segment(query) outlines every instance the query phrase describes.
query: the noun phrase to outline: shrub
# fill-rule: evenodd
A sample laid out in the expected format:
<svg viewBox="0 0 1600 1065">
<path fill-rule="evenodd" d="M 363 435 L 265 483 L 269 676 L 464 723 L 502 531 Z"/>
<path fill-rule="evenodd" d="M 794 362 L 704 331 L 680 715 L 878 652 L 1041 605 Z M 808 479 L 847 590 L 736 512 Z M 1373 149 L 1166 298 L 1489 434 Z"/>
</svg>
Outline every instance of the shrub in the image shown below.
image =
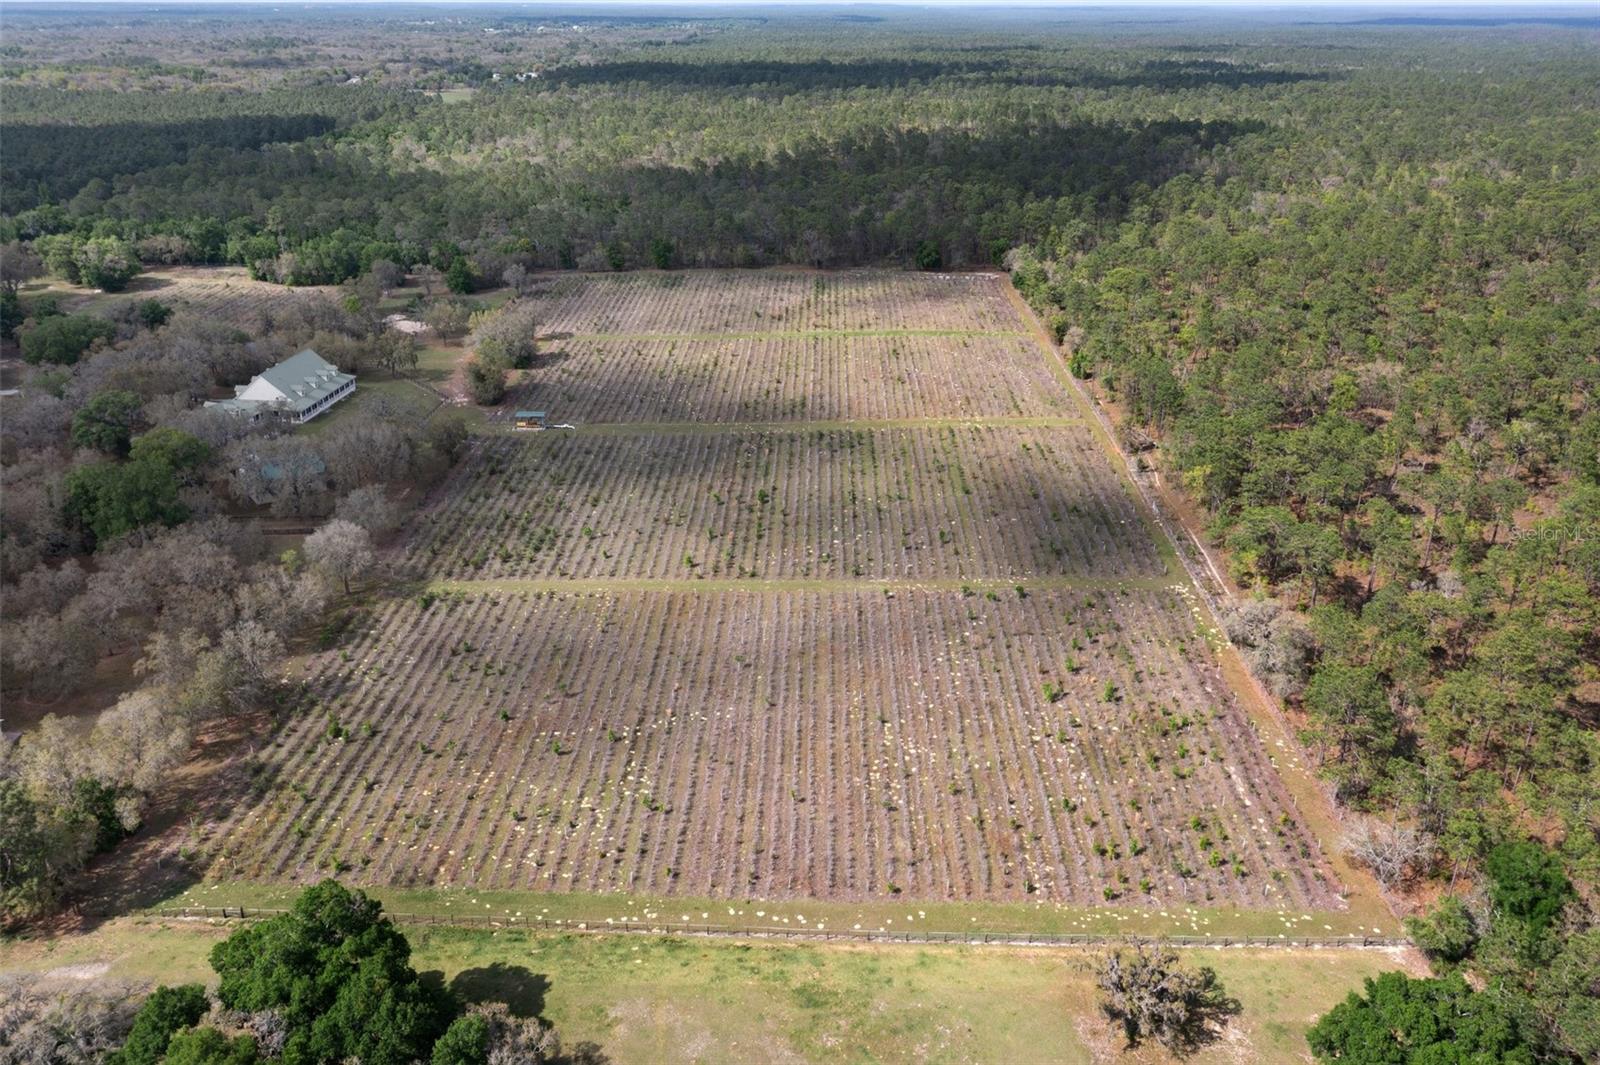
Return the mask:
<svg viewBox="0 0 1600 1065">
<path fill-rule="evenodd" d="M 464 256 L 457 256 L 444 273 L 444 280 L 450 291 L 459 295 L 469 294 L 474 290 L 476 282 L 473 271 L 469 262 Z"/>
<path fill-rule="evenodd" d="M 1407 918 L 1405 925 L 1408 934 L 1419 947 L 1433 958 L 1449 963 L 1459 962 L 1470 956 L 1478 940 L 1476 921 L 1460 896 L 1446 896 L 1428 916 Z"/>
<path fill-rule="evenodd" d="M 249 1035 L 240 1035 L 231 1040 L 216 1028 L 204 1027 L 177 1032 L 171 1040 L 162 1065 L 255 1065 L 262 1060 L 255 1039 Z"/>
<path fill-rule="evenodd" d="M 171 319 L 173 312 L 171 307 L 154 298 L 149 298 L 139 303 L 135 310 L 137 317 L 146 328 L 154 330 L 164 324 Z"/>
<path fill-rule="evenodd" d="M 474 402 L 481 406 L 493 406 L 501 402 L 505 396 L 507 375 L 506 369 L 501 365 L 477 358 L 466 361 L 465 368 L 468 391 Z"/>
<path fill-rule="evenodd" d="M 169 1043 L 177 1030 L 194 1025 L 209 1011 L 209 1004 L 204 988 L 197 984 L 174 987 L 158 987 L 146 1001 L 135 1018 L 133 1026 L 121 1050 L 107 1057 L 107 1065 L 157 1065 L 167 1053 Z"/>
</svg>

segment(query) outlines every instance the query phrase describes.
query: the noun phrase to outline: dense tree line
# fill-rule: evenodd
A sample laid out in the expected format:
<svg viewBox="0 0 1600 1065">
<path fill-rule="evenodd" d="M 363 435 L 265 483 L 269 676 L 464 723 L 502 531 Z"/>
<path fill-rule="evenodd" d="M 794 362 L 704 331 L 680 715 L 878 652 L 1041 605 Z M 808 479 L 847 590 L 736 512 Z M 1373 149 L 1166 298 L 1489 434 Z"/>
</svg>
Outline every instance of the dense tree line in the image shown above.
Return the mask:
<svg viewBox="0 0 1600 1065">
<path fill-rule="evenodd" d="M 1310 735 L 1349 805 L 1401 811 L 1424 827 L 1444 863 L 1469 863 L 1514 826 L 1518 809 L 1557 820 L 1571 860 L 1591 877 L 1600 862 L 1593 803 L 1600 765 L 1592 708 L 1579 689 L 1593 673 L 1600 600 L 1600 412 L 1594 404 L 1600 329 L 1589 286 L 1600 262 L 1600 203 L 1591 160 L 1574 156 L 1567 132 L 1521 133 L 1526 117 L 1489 99 L 1455 104 L 1482 146 L 1438 142 L 1420 159 L 1369 131 L 1329 132 L 1320 167 L 1301 149 L 1275 164 L 1273 177 L 1237 177 L 1236 147 L 1220 151 L 1210 174 L 1183 175 L 1142 196 L 1113 230 L 1056 232 L 1016 263 L 1015 283 L 1050 315 L 1075 364 L 1160 438 L 1164 461 L 1209 514 L 1240 581 L 1301 610 L 1309 623 L 1282 691 L 1304 704 Z M 1522 805 L 1487 800 L 1501 792 L 1518 794 Z"/>
<path fill-rule="evenodd" d="M 444 104 L 397 86 L 324 86 L 264 95 L 245 108 L 234 94 L 209 94 L 205 115 L 181 93 L 141 94 L 121 103 L 120 125 L 91 125 L 78 93 L 31 89 L 21 114 L 70 117 L 60 150 L 81 134 L 110 144 L 105 165 L 114 165 L 124 140 L 149 153 L 171 140 L 190 154 L 121 170 L 139 181 L 91 180 L 83 167 L 48 167 L 75 188 L 8 204 L 17 235 L 113 233 L 186 261 L 266 262 L 282 255 L 328 261 L 330 250 L 385 244 L 409 265 L 439 239 L 458 244 L 475 256 L 521 255 L 528 266 L 609 268 L 657 265 L 657 247 L 670 246 L 667 265 L 915 263 L 918 249 L 931 243 L 942 266 L 997 263 L 1008 247 L 1119 213 L 1131 193 L 1185 171 L 1219 143 L 1264 132 L 1282 95 L 1343 88 L 1338 71 L 1267 64 L 1265 50 L 1220 58 L 1136 46 L 1113 57 L 1063 38 L 1058 49 L 1004 37 L 955 42 L 881 41 L 876 52 L 834 36 L 821 43 L 804 36 L 708 48 L 557 66 L 532 83 L 488 82 L 468 102 Z M 286 122 L 311 114 L 335 121 L 336 131 L 257 145 L 210 143 L 196 131 L 238 107 L 240 137 L 274 100 Z M 264 270 L 261 275 L 293 283 L 341 280 L 366 268 L 358 253 L 334 253 L 326 268 Z M 208 219 L 224 219 L 228 233 L 196 237 Z M 1247 93 L 1261 97 L 1253 108 L 1231 99 Z"/>
<path fill-rule="evenodd" d="M 1600 734 L 1593 689 L 1600 652 L 1600 323 L 1591 286 L 1600 269 L 1600 206 L 1593 106 L 1572 106 L 1571 83 L 1552 76 L 1445 90 L 1455 75 L 1393 79 L 1371 94 L 1318 89 L 1352 107 L 1342 114 L 1317 95 L 1281 105 L 1269 154 L 1245 137 L 1220 146 L 1194 170 L 1132 195 L 1120 217 L 1054 229 L 1013 257 L 1013 281 L 1050 321 L 1075 373 L 1119 407 L 1131 443 L 1200 506 L 1248 601 L 1227 626 L 1254 669 L 1299 712 L 1304 735 L 1353 816 L 1347 847 L 1391 888 L 1425 876 L 1492 885 L 1479 902 L 1451 898 L 1443 916 L 1469 912 L 1483 942 L 1458 954 L 1488 989 L 1448 980 L 1421 988 L 1390 978 L 1319 1027 L 1312 1046 L 1329 1060 L 1441 1060 L 1400 1045 L 1430 1031 L 1462 1059 L 1553 1060 L 1596 1053 L 1595 886 L 1600 873 Z M 1561 922 L 1563 936 L 1532 934 L 1508 896 L 1510 882 L 1541 883 L 1540 861 L 1562 886 L 1543 903 L 1543 926 Z M 1534 824 L 1553 854 L 1525 839 Z"/>
</svg>

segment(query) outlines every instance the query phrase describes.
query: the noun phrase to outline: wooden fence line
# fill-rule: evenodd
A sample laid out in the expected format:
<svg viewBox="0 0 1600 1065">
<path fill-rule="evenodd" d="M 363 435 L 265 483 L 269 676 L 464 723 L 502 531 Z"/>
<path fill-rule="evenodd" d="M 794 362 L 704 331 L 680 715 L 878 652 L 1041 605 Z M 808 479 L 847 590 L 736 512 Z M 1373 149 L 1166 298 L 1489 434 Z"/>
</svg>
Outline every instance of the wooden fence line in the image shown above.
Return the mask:
<svg viewBox="0 0 1600 1065">
<path fill-rule="evenodd" d="M 513 916 L 427 914 L 384 910 L 386 916 L 401 925 L 543 931 L 574 933 L 608 933 L 855 942 L 1030 946 L 1102 946 L 1134 942 L 1183 947 L 1216 947 L 1387 948 L 1408 946 L 1408 940 L 1399 937 L 1357 936 L 1132 935 L 1103 933 L 880 931 L 648 922 L 630 920 L 592 921 Z M 162 907 L 152 912 L 159 916 L 178 919 L 259 920 L 291 912 L 285 908 L 231 906 L 213 907 Z"/>
</svg>

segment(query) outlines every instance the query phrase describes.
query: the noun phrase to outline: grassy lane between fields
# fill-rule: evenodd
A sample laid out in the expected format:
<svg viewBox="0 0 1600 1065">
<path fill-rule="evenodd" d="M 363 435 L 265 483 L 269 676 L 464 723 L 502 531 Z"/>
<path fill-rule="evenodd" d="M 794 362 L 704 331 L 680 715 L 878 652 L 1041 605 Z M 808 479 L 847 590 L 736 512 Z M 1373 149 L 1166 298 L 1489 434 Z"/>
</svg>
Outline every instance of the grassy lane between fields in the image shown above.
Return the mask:
<svg viewBox="0 0 1600 1065">
<path fill-rule="evenodd" d="M 856 902 L 805 900 L 734 900 L 572 892 L 490 891 L 448 887 L 408 888 L 360 885 L 393 912 L 468 921 L 541 920 L 583 930 L 605 930 L 608 924 L 646 925 L 666 933 L 689 925 L 742 930 L 920 933 L 1037 933 L 1145 936 L 1262 937 L 1281 939 L 1394 937 L 1401 934 L 1397 922 L 1370 922 L 1350 912 L 1170 905 L 1083 907 L 1046 902 L 954 902 L 894 898 Z M 279 908 L 288 906 L 303 886 L 245 881 L 199 883 L 163 903 L 170 907 L 214 907 Z"/>
<path fill-rule="evenodd" d="M 567 1044 L 593 1040 L 617 1063 L 848 1062 L 1165 1062 L 1168 1056 L 1151 1049 L 1120 1056 L 1121 1040 L 1098 1012 L 1092 967 L 1100 952 L 1002 948 L 780 944 L 762 942 L 407 928 L 415 965 L 470 999 L 507 1002 L 520 1013 L 542 1016 L 557 1026 Z M 1311 1022 L 1369 976 L 1411 964 L 1401 952 L 1205 949 L 1185 952 L 1185 962 L 1212 966 L 1245 1009 L 1220 1042 L 1191 1060 L 1197 1063 L 1304 1061 L 1304 1032 Z M 0 942 L 0 971 L 58 974 L 62 978 L 161 982 L 212 981 L 207 952 L 231 930 L 223 925 L 122 917 L 91 932 L 46 940 Z"/>
</svg>

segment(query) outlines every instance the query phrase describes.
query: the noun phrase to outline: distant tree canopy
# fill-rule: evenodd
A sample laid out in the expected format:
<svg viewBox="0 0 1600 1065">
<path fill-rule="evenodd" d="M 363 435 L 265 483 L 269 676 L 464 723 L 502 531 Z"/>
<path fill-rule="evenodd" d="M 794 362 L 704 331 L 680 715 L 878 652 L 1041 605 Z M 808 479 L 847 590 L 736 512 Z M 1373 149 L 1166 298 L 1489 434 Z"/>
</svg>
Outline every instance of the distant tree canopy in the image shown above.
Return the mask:
<svg viewBox="0 0 1600 1065">
<path fill-rule="evenodd" d="M 188 443 L 145 435 L 118 394 L 195 396 L 223 380 L 177 376 L 174 367 L 248 364 L 246 346 L 212 335 L 180 347 L 168 323 L 140 351 L 103 355 L 120 326 L 89 314 L 61 314 L 24 286 L 41 273 L 111 291 L 130 284 L 142 264 L 231 263 L 281 285 L 373 281 L 349 292 L 363 316 L 408 272 L 427 289 L 421 316 L 436 336 L 453 339 L 485 324 L 444 294 L 503 281 L 530 295 L 539 270 L 774 266 L 1004 267 L 1053 332 L 1073 376 L 1116 403 L 1167 482 L 1197 503 L 1238 584 L 1282 613 L 1240 622 L 1251 663 L 1294 709 L 1339 801 L 1388 830 L 1368 851 L 1398 878 L 1460 872 L 1486 889 L 1486 910 L 1446 905 L 1417 932 L 1437 959 L 1493 981 L 1487 990 L 1389 988 L 1345 1019 L 1399 1010 L 1406 1025 L 1440 1007 L 1483 1019 L 1464 1046 L 1502 1032 L 1474 995 L 1513 1003 L 1519 1032 L 1576 1057 L 1600 1053 L 1586 960 L 1600 852 L 1593 824 L 1600 765 L 1593 692 L 1600 613 L 1600 314 L 1600 158 L 1599 59 L 1584 27 L 1367 29 L 1274 23 L 1270 33 L 1166 26 L 1158 33 L 991 15 L 944 22 L 923 12 L 868 23 L 783 20 L 586 34 L 583 56 L 504 33 L 486 51 L 480 21 L 421 28 L 375 53 L 366 77 L 257 54 L 225 25 L 185 29 L 215 47 L 216 63 L 137 57 L 106 38 L 92 61 L 51 69 L 28 50 L 9 57 L 0 188 L 0 324 L 38 371 L 26 407 L 6 409 L 7 453 L 29 458 L 75 441 L 109 456 L 44 478 L 28 467 L 5 485 L 40 495 L 0 541 L 6 567 L 184 520 Z M 364 484 L 373 448 L 351 447 L 335 462 L 296 437 L 227 451 L 274 511 L 324 515 L 334 479 Z M 502 400 L 509 367 L 532 357 L 532 325 L 484 335 L 465 382 L 478 403 Z M 48 839 L 13 795 L 0 809 L 17 826 L 22 883 L 50 863 Z M 345 335 L 349 354 L 399 371 L 415 353 L 308 322 L 304 336 Z M 25 649 L 36 679 L 83 639 L 38 639 Z M 368 16 L 340 13 L 294 31 L 342 43 Z M 56 618 L 32 627 L 45 635 L 90 631 Z"/>
</svg>

